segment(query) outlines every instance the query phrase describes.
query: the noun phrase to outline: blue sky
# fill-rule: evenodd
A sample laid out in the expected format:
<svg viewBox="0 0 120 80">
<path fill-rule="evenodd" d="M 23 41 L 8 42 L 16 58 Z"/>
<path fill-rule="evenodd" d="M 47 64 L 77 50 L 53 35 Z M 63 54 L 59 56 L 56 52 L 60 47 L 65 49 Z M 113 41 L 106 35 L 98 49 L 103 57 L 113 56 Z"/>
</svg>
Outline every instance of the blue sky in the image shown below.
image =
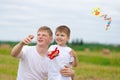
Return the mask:
<svg viewBox="0 0 120 80">
<path fill-rule="evenodd" d="M 118 0 L 73 0 L 21 0 L 1 0 L 0 3 L 0 40 L 13 40 L 11 41 L 21 40 L 29 34 L 32 34 L 36 36 L 36 32 L 39 27 L 45 25 L 49 26 L 54 32 L 55 30 L 55 28 L 60 25 L 64 25 L 62 24 L 69 26 L 71 30 L 71 39 L 69 40 L 78 39 L 83 39 L 83 41 L 88 42 L 94 42 L 110 44 L 120 44 L 120 38 L 119 33 L 120 35 L 120 29 L 119 25 L 120 21 L 120 1 Z M 94 7 L 99 7 L 101 10 L 101 14 L 106 14 L 110 17 L 112 17 L 112 21 L 109 31 L 108 29 L 106 32 L 105 27 L 107 23 L 102 17 L 97 17 L 92 15 L 91 12 Z M 35 40 L 36 39 L 32 40 L 35 41 Z"/>
</svg>

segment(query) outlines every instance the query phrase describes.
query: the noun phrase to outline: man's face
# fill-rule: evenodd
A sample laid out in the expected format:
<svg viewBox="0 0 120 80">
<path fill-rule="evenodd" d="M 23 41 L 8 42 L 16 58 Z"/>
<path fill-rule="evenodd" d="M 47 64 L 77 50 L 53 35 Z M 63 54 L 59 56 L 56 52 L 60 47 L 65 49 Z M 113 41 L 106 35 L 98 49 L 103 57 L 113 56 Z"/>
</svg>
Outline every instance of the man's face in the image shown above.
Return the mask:
<svg viewBox="0 0 120 80">
<path fill-rule="evenodd" d="M 44 45 L 48 46 L 52 40 L 52 38 L 47 31 L 39 31 L 37 34 L 37 45 L 46 46 Z"/>
</svg>

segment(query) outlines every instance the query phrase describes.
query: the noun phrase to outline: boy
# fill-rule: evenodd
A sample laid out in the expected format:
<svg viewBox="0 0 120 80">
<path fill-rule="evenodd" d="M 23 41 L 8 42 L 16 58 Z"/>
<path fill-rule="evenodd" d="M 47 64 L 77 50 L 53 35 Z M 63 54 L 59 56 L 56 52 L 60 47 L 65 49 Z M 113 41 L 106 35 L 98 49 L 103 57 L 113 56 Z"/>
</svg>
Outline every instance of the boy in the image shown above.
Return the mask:
<svg viewBox="0 0 120 80">
<path fill-rule="evenodd" d="M 70 77 L 65 77 L 61 75 L 59 71 L 61 71 L 59 70 L 65 67 L 72 67 L 72 64 L 75 68 L 77 65 L 77 58 L 76 54 L 71 48 L 67 46 L 67 43 L 70 38 L 70 30 L 67 26 L 63 25 L 62 25 L 58 27 L 57 28 L 55 32 L 55 39 L 57 44 L 55 45 L 51 45 L 48 51 L 49 51 L 49 54 L 48 55 L 50 59 L 49 65 L 48 76 L 48 80 L 72 80 L 73 76 L 72 78 Z"/>
</svg>

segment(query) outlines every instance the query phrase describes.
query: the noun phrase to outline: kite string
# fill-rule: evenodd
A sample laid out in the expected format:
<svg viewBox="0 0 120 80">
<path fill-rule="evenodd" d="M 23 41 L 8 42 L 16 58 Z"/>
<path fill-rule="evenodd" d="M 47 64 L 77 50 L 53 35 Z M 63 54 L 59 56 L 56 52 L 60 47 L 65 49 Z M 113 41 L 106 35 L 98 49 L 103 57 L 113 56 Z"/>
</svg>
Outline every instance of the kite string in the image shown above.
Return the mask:
<svg viewBox="0 0 120 80">
<path fill-rule="evenodd" d="M 111 23 L 112 19 L 111 17 L 107 17 L 107 14 L 104 14 L 100 16 L 104 18 L 104 20 L 108 20 L 106 27 L 106 30 L 108 30 Z"/>
</svg>

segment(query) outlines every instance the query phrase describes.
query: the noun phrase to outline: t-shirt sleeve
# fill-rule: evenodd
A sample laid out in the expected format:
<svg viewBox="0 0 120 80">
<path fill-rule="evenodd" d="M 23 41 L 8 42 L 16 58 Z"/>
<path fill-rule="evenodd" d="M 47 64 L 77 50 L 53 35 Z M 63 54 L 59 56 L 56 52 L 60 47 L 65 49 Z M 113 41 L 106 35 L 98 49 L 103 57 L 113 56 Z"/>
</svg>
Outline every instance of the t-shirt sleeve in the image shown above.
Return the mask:
<svg viewBox="0 0 120 80">
<path fill-rule="evenodd" d="M 71 63 L 72 61 L 73 63 L 74 59 L 71 55 L 70 60 Z"/>
<path fill-rule="evenodd" d="M 28 48 L 28 46 L 26 44 L 24 47 L 23 45 L 22 51 L 23 55 L 22 53 L 21 59 L 23 59 L 25 56 L 27 52 Z"/>
<path fill-rule="evenodd" d="M 69 48 L 70 60 L 68 61 L 73 62 L 74 60 L 74 58 L 70 53 L 72 50 L 70 47 Z"/>
</svg>

